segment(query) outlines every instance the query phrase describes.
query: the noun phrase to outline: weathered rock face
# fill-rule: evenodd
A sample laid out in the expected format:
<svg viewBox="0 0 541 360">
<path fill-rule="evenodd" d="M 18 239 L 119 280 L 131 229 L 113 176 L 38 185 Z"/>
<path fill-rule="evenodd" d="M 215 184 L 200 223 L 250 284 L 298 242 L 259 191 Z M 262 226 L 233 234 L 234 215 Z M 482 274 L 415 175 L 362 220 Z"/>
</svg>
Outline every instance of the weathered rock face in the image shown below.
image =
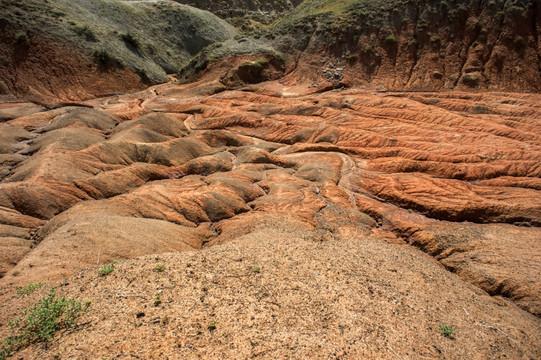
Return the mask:
<svg viewBox="0 0 541 360">
<path fill-rule="evenodd" d="M 487 3 L 475 0 L 467 1 L 337 1 L 307 0 L 263 35 L 267 38 L 272 39 L 277 49 L 285 53 L 297 52 L 295 69 L 291 75 L 291 84 L 298 80 L 320 82 L 325 80 L 337 86 L 350 85 L 369 85 L 398 90 L 437 90 L 441 89 L 531 91 L 539 91 L 541 87 L 539 35 L 540 31 L 541 9 L 537 1 L 510 1 L 498 0 Z"/>
</svg>

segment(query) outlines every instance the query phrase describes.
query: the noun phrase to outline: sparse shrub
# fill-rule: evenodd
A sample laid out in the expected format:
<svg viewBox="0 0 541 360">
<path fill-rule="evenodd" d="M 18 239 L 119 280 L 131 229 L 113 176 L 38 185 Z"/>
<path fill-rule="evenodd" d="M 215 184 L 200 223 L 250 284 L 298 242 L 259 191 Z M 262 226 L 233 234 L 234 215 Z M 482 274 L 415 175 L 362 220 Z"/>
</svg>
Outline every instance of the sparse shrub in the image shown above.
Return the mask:
<svg viewBox="0 0 541 360">
<path fill-rule="evenodd" d="M 396 46 L 398 43 L 398 41 L 394 35 L 388 35 L 384 40 L 385 44 L 389 45 L 390 46 Z"/>
<path fill-rule="evenodd" d="M 97 62 L 101 65 L 105 67 L 112 67 L 116 66 L 119 67 L 123 66 L 122 61 L 119 59 L 111 55 L 107 50 L 103 49 L 99 50 L 97 50 L 94 54 L 94 56 Z"/>
<path fill-rule="evenodd" d="M 159 306 L 162 302 L 161 297 L 162 296 L 158 295 L 154 298 L 154 306 Z"/>
<path fill-rule="evenodd" d="M 110 274 L 114 271 L 114 266 L 117 262 L 118 261 L 114 261 L 109 264 L 103 267 L 98 270 L 98 275 L 104 277 L 102 276 L 106 276 Z"/>
<path fill-rule="evenodd" d="M 30 45 L 29 44 L 29 38 L 27 34 L 25 33 L 19 33 L 15 35 L 15 43 L 19 45 L 26 46 Z"/>
<path fill-rule="evenodd" d="M 441 38 L 438 36 L 432 36 L 430 39 L 430 41 L 433 45 L 440 46 L 441 44 Z"/>
<path fill-rule="evenodd" d="M 277 51 L 274 55 L 275 59 L 276 60 L 280 62 L 284 62 L 285 60 L 284 55 L 282 53 L 278 52 Z"/>
<path fill-rule="evenodd" d="M 82 26 L 75 26 L 71 29 L 79 35 L 85 37 L 86 40 L 94 42 L 98 41 L 97 37 L 96 36 L 88 26 L 89 25 L 86 25 Z"/>
<path fill-rule="evenodd" d="M 27 286 L 23 287 L 18 287 L 17 290 L 17 294 L 20 295 L 27 295 L 33 292 L 37 289 L 41 288 L 46 283 L 38 282 L 36 283 L 29 283 Z"/>
<path fill-rule="evenodd" d="M 257 273 L 261 273 L 261 267 L 259 266 L 255 266 L 251 268 L 252 272 Z"/>
<path fill-rule="evenodd" d="M 441 324 L 440 327 L 440 331 L 442 335 L 443 336 L 449 338 L 454 338 L 455 331 L 453 327 L 447 325 Z"/>
<path fill-rule="evenodd" d="M 503 52 L 498 50 L 494 52 L 494 63 L 498 70 L 501 71 L 503 68 L 504 63 L 506 54 Z"/>
<path fill-rule="evenodd" d="M 213 321 L 207 326 L 208 330 L 212 332 L 212 331 L 216 330 L 217 326 L 217 322 L 215 321 Z"/>
<path fill-rule="evenodd" d="M 59 330 L 72 327 L 81 315 L 87 312 L 90 305 L 90 301 L 83 303 L 73 298 L 67 299 L 65 297 L 59 298 L 56 294 L 55 288 L 51 288 L 48 294 L 34 305 L 23 312 L 21 317 L 11 322 L 10 321 L 11 335 L 3 340 L 2 347 L 0 351 L 0 360 L 3 360 L 13 352 L 24 348 L 34 343 L 43 342 L 48 342 L 54 335 Z"/>
<path fill-rule="evenodd" d="M 475 87 L 478 86 L 479 82 L 479 77 L 472 75 L 467 74 L 462 77 L 462 83 L 466 85 L 471 87 Z"/>
<path fill-rule="evenodd" d="M 354 62 L 358 59 L 358 55 L 356 54 L 350 54 L 347 58 L 348 62 Z"/>
<path fill-rule="evenodd" d="M 167 268 L 166 264 L 159 264 L 155 266 L 154 270 L 157 272 L 164 272 Z"/>
<path fill-rule="evenodd" d="M 268 66 L 268 61 L 265 59 L 262 59 L 258 60 L 254 63 L 252 64 L 255 66 L 259 68 L 262 68 Z"/>
<path fill-rule="evenodd" d="M 140 47 L 140 43 L 139 39 L 137 35 L 131 32 L 121 33 L 120 37 L 124 42 L 130 45 L 134 48 L 137 49 Z"/>
<path fill-rule="evenodd" d="M 157 47 L 156 45 L 152 43 L 148 43 L 146 46 L 148 50 L 148 52 L 152 55 L 156 54 L 157 52 Z"/>
<path fill-rule="evenodd" d="M 522 36 L 517 36 L 514 40 L 514 47 L 516 51 L 522 51 L 525 47 L 526 44 L 524 38 L 520 37 Z"/>
<path fill-rule="evenodd" d="M 475 105 L 472 111 L 472 113 L 477 114 L 484 114 L 488 113 L 488 107 L 484 105 Z"/>
</svg>

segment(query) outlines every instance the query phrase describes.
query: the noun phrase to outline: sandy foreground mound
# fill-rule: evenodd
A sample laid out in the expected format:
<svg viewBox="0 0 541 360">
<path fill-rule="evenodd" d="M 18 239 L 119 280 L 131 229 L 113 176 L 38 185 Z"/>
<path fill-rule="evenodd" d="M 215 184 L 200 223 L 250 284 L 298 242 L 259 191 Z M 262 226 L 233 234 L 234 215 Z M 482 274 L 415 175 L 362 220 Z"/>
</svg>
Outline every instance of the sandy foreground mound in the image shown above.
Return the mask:
<svg viewBox="0 0 541 360">
<path fill-rule="evenodd" d="M 144 358 L 231 357 L 305 357 L 312 354 L 350 358 L 535 358 L 540 356 L 541 270 L 541 166 L 541 99 L 538 95 L 491 93 L 379 93 L 358 89 L 313 93 L 316 89 L 306 86 L 286 87 L 275 81 L 233 90 L 210 78 L 190 85 L 163 84 L 138 93 L 111 97 L 65 106 L 40 107 L 30 103 L 0 104 L 0 278 L 2 332 L 7 332 L 7 321 L 37 298 L 40 292 L 23 299 L 14 290 L 31 282 L 65 283 L 61 291 L 94 303 L 82 326 L 56 339 L 47 352 L 36 346 L 26 351 L 25 358 L 48 358 L 59 352 L 66 358 L 92 358 L 114 354 Z M 152 256 L 120 262 L 111 277 L 97 278 L 96 265 L 143 255 Z M 441 337 L 439 325 L 455 326 L 456 340 Z M 169 270 L 160 274 L 152 271 L 157 263 L 165 263 Z M 151 305 L 157 294 L 163 299 L 160 307 Z M 206 327 L 216 320 L 215 331 Z"/>
<path fill-rule="evenodd" d="M 373 237 L 340 240 L 314 241 L 304 225 L 286 217 L 263 220 L 251 233 L 227 244 L 195 252 L 171 253 L 143 257 L 118 263 L 110 275 L 101 278 L 94 269 L 79 272 L 62 283 L 63 294 L 93 301 L 80 326 L 63 334 L 46 350 L 37 345 L 17 354 L 24 359 L 136 359 L 249 358 L 430 359 L 492 359 L 496 358 L 531 359 L 541 356 L 540 320 L 501 298 L 493 298 L 444 269 L 430 257 L 407 245 L 388 244 Z M 3 312 L 23 307 L 43 295 L 43 291 L 1 306 Z M 442 337 L 440 325 L 454 326 L 454 338 Z M 166 265 L 166 271 L 156 271 L 157 265 Z"/>
</svg>

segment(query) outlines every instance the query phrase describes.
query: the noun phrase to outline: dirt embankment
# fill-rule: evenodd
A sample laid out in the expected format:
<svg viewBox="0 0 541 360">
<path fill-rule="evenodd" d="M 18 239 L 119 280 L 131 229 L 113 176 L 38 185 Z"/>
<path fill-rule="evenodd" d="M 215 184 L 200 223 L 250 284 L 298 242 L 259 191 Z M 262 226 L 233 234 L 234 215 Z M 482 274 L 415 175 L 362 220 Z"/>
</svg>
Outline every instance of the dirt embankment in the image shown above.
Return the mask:
<svg viewBox="0 0 541 360">
<path fill-rule="evenodd" d="M 139 90 L 152 84 L 163 83 L 169 80 L 168 74 L 175 72 L 206 46 L 233 37 L 236 33 L 234 28 L 211 13 L 170 1 L 149 2 L 57 0 L 46 2 L 34 0 L 11 1 L 3 0 L 0 5 L 0 94 L 9 99 L 15 97 L 46 102 L 67 101 L 130 91 Z"/>
<path fill-rule="evenodd" d="M 0 57 L 2 65 L 0 69 L 0 94 L 9 99 L 18 96 L 38 102 L 78 100 L 96 96 L 103 96 L 115 93 L 123 93 L 147 87 L 139 75 L 127 68 L 115 64 L 101 63 L 91 56 L 86 55 L 77 47 L 62 43 L 36 33 L 29 35 L 24 43 L 14 41 L 18 33 L 8 30 L 7 25 L 0 22 Z"/>
</svg>

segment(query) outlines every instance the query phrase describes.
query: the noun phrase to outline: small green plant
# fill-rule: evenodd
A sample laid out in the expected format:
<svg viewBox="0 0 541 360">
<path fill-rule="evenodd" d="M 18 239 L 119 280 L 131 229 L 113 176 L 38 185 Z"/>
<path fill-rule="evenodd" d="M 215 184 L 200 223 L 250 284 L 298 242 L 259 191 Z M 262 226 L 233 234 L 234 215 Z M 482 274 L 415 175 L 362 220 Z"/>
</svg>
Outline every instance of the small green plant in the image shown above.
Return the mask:
<svg viewBox="0 0 541 360">
<path fill-rule="evenodd" d="M 384 40 L 385 44 L 389 45 L 390 46 L 396 46 L 398 43 L 398 41 L 394 35 L 388 35 Z"/>
<path fill-rule="evenodd" d="M 26 46 L 30 45 L 29 44 L 29 38 L 27 34 L 25 33 L 19 33 L 15 35 L 15 43 L 19 45 Z"/>
<path fill-rule="evenodd" d="M 158 295 L 154 298 L 154 306 L 159 306 L 162 302 L 161 297 L 162 296 Z"/>
<path fill-rule="evenodd" d="M 285 60 L 284 55 L 282 53 L 278 52 L 277 51 L 274 55 L 275 59 L 280 62 L 284 62 Z"/>
<path fill-rule="evenodd" d="M 34 343 L 43 342 L 48 342 L 58 330 L 73 327 L 78 319 L 82 314 L 86 313 L 91 303 L 88 301 L 83 304 L 82 302 L 73 298 L 68 299 L 57 297 L 55 288 L 51 288 L 48 294 L 34 305 L 23 312 L 21 317 L 15 320 L 10 322 L 11 335 L 3 340 L 2 346 L 0 350 L 0 360 L 3 360 L 13 352 L 24 348 Z"/>
<path fill-rule="evenodd" d="M 116 57 L 110 54 L 107 50 L 103 49 L 101 50 L 95 51 L 94 56 L 97 62 L 102 66 L 107 67 L 105 68 L 118 67 L 122 67 L 123 65 L 122 61 Z"/>
<path fill-rule="evenodd" d="M 216 321 L 212 321 L 207 327 L 209 331 L 212 331 L 216 330 L 217 326 L 217 322 Z"/>
<path fill-rule="evenodd" d="M 253 63 L 254 66 L 260 68 L 267 67 L 268 65 L 268 61 L 265 59 L 260 59 Z"/>
<path fill-rule="evenodd" d="M 155 266 L 154 270 L 158 272 L 164 272 L 167 268 L 166 264 L 159 264 Z"/>
<path fill-rule="evenodd" d="M 252 272 L 257 273 L 261 273 L 261 267 L 259 266 L 255 266 L 251 268 Z"/>
<path fill-rule="evenodd" d="M 37 289 L 41 288 L 46 283 L 38 282 L 36 283 L 29 283 L 27 286 L 23 287 L 18 287 L 17 290 L 17 295 L 27 295 L 33 292 Z"/>
<path fill-rule="evenodd" d="M 440 331 L 442 336 L 449 338 L 453 338 L 455 333 L 454 327 L 442 324 L 440 326 Z"/>
<path fill-rule="evenodd" d="M 347 58 L 348 62 L 354 62 L 358 59 L 358 55 L 356 54 L 349 54 Z"/>
<path fill-rule="evenodd" d="M 114 261 L 109 264 L 103 267 L 98 270 L 98 275 L 104 277 L 102 276 L 106 276 L 110 274 L 114 271 L 114 266 L 117 262 L 118 261 Z"/>
<path fill-rule="evenodd" d="M 120 35 L 120 36 L 123 41 L 130 45 L 134 48 L 138 49 L 140 46 L 140 44 L 139 39 L 137 35 L 131 32 L 127 32 Z"/>
</svg>

